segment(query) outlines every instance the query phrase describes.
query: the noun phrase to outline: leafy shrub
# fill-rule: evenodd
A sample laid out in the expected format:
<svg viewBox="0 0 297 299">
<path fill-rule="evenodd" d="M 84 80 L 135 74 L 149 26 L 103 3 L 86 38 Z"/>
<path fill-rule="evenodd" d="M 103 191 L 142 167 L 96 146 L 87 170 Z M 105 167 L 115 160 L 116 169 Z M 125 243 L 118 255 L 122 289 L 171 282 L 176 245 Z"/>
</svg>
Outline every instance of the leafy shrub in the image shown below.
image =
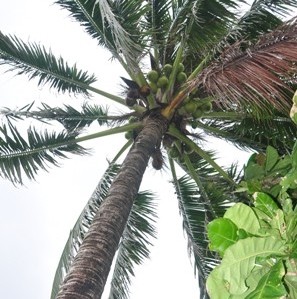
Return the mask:
<svg viewBox="0 0 297 299">
<path fill-rule="evenodd" d="M 251 200 L 250 204 L 238 203 L 228 209 L 222 218 L 215 219 L 208 224 L 208 235 L 211 249 L 219 253 L 222 258 L 221 262 L 210 274 L 207 281 L 207 288 L 211 299 L 244 298 L 248 299 L 263 298 L 297 298 L 297 210 L 296 206 L 297 182 L 297 141 L 291 154 L 281 157 L 273 147 L 268 146 L 265 154 L 253 154 L 245 167 L 244 178 L 237 192 L 246 192 Z"/>
</svg>

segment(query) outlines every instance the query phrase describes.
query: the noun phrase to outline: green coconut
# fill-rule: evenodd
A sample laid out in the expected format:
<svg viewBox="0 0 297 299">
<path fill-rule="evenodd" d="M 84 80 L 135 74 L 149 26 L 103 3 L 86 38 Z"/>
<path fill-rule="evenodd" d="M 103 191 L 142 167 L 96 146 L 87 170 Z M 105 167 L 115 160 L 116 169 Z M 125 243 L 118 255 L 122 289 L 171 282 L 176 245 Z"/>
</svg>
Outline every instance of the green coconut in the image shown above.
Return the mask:
<svg viewBox="0 0 297 299">
<path fill-rule="evenodd" d="M 187 80 L 187 76 L 186 73 L 182 72 L 178 73 L 176 78 L 178 83 L 182 84 L 183 83 Z"/>
<path fill-rule="evenodd" d="M 209 100 L 209 102 L 206 102 L 202 104 L 201 108 L 204 113 L 209 113 L 212 109 L 212 104 Z"/>
<path fill-rule="evenodd" d="M 177 69 L 177 73 L 183 72 L 185 68 L 183 63 L 179 63 Z"/>
<path fill-rule="evenodd" d="M 125 138 L 129 140 L 133 137 L 133 131 L 127 131 L 125 134 Z"/>
<path fill-rule="evenodd" d="M 187 114 L 187 113 L 184 106 L 180 107 L 178 110 L 178 114 L 182 116 L 186 114 Z"/>
<path fill-rule="evenodd" d="M 161 88 L 165 88 L 168 84 L 169 83 L 168 79 L 165 75 L 163 76 L 162 76 L 158 79 L 157 84 L 158 87 Z"/>
<path fill-rule="evenodd" d="M 184 107 L 186 112 L 190 114 L 194 113 L 196 111 L 197 107 L 197 103 L 195 101 L 191 101 L 191 100 L 185 104 Z"/>
<path fill-rule="evenodd" d="M 163 68 L 163 73 L 167 76 L 169 76 L 171 73 L 173 66 L 170 64 L 165 64 Z"/>
<path fill-rule="evenodd" d="M 192 147 L 187 144 L 184 144 L 184 151 L 186 154 L 190 154 L 194 151 Z"/>
<path fill-rule="evenodd" d="M 169 154 L 171 158 L 175 159 L 179 157 L 180 155 L 180 153 L 178 149 L 174 146 L 169 150 Z"/>
<path fill-rule="evenodd" d="M 194 119 L 197 119 L 203 116 L 203 110 L 199 108 L 197 108 L 196 111 L 194 111 L 192 115 Z"/>
<path fill-rule="evenodd" d="M 151 82 L 157 83 L 155 82 L 157 82 L 159 77 L 159 73 L 155 70 L 152 70 L 147 73 L 147 79 Z"/>
</svg>

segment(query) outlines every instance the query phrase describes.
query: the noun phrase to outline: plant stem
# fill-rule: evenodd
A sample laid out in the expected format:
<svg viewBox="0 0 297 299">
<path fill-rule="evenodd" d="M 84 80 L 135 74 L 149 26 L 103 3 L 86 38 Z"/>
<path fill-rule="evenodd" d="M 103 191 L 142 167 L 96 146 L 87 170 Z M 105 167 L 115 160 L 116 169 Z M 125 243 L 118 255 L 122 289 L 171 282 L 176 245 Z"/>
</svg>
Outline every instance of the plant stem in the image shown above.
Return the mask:
<svg viewBox="0 0 297 299">
<path fill-rule="evenodd" d="M 190 160 L 187 154 L 185 154 L 184 157 L 186 166 L 188 170 L 190 175 L 197 185 L 199 189 L 199 190 L 207 202 L 205 203 L 208 205 L 209 211 L 213 214 L 211 215 L 215 218 L 217 217 L 216 213 L 212 207 L 212 205 L 207 194 L 203 185 L 198 175 L 197 176 L 197 171 L 195 170 L 193 165 Z"/>
<path fill-rule="evenodd" d="M 173 136 L 179 139 L 186 144 L 191 148 L 201 157 L 205 160 L 224 178 L 233 185 L 237 185 L 236 184 L 233 180 L 208 154 L 199 147 L 190 139 L 186 136 L 182 134 L 179 130 L 172 126 L 170 126 L 169 129 L 168 133 Z"/>
</svg>

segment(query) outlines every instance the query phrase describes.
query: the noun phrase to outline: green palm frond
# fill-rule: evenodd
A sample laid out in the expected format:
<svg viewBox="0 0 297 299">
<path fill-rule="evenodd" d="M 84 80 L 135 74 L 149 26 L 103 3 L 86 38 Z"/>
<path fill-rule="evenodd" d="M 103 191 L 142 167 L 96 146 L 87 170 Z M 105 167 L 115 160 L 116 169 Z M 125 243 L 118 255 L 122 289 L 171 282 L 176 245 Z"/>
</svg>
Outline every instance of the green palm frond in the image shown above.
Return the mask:
<svg viewBox="0 0 297 299">
<path fill-rule="evenodd" d="M 81 93 L 85 95 L 89 95 L 87 89 L 90 84 L 94 83 L 96 79 L 94 75 L 90 75 L 85 71 L 79 70 L 75 65 L 71 67 L 60 57 L 58 59 L 49 51 L 48 51 L 43 47 L 35 43 L 25 43 L 16 37 L 4 35 L 0 31 L 0 64 L 10 65 L 9 70 L 16 71 L 18 75 L 23 74 L 27 74 L 30 79 L 39 78 L 38 85 L 49 83 L 51 88 L 55 88 L 62 93 L 67 91 L 76 94 Z"/>
<path fill-rule="evenodd" d="M 197 124 L 199 128 L 204 130 L 205 133 L 229 141 L 239 148 L 247 150 L 265 151 L 266 147 L 270 145 L 278 149 L 281 154 L 289 153 L 295 142 L 297 134 L 297 127 L 289 118 L 282 115 L 275 115 L 261 118 L 255 117 L 251 114 L 247 113 L 237 113 L 236 118 L 231 117 L 229 118 L 226 113 L 226 118 L 220 117 L 209 119 L 205 119 Z M 209 116 L 214 116 L 217 114 L 215 113 Z"/>
<path fill-rule="evenodd" d="M 197 0 L 195 1 L 179 1 L 180 5 L 170 27 L 167 38 L 167 45 L 169 45 L 166 50 L 167 51 L 166 56 L 172 56 L 172 52 L 178 36 L 178 40 L 185 39 L 186 43 L 186 47 L 184 50 L 184 61 L 190 73 L 213 47 L 226 33 L 228 29 L 234 21 L 236 17 L 235 13 L 235 9 L 239 4 L 235 1 L 219 1 L 215 0 L 205 1 Z"/>
<path fill-rule="evenodd" d="M 183 220 L 183 226 L 188 238 L 188 253 L 194 257 L 195 270 L 197 271 L 200 288 L 200 298 L 208 298 L 206 293 L 205 282 L 209 273 L 217 263 L 220 258 L 208 249 L 208 241 L 206 233 L 206 226 L 208 222 L 223 214 L 232 201 L 238 201 L 233 192 L 234 186 L 230 184 L 202 159 L 195 154 L 191 159 L 196 170 L 196 175 L 199 180 L 199 188 L 190 175 L 186 175 L 178 179 L 175 174 L 174 167 L 171 161 L 171 170 L 173 170 L 173 182 L 179 203 L 179 207 Z M 239 179 L 235 167 L 232 166 L 228 172 L 231 177 L 236 181 Z"/>
<path fill-rule="evenodd" d="M 23 184 L 23 177 L 24 175 L 33 180 L 40 169 L 47 170 L 49 164 L 57 166 L 59 165 L 57 158 L 67 158 L 67 154 L 77 154 L 81 155 L 87 153 L 85 149 L 76 143 L 74 136 L 64 131 L 58 133 L 46 131 L 42 134 L 38 133 L 34 128 L 29 128 L 27 132 L 27 139 L 23 138 L 14 126 L 10 122 L 7 127 L 5 124 L 0 128 L 0 176 L 9 180 L 15 184 Z"/>
<path fill-rule="evenodd" d="M 116 58 L 120 57 L 117 51 L 110 28 L 104 26 L 104 20 L 101 15 L 98 7 L 94 7 L 96 0 L 89 1 L 73 0 L 59 0 L 54 3 L 59 5 L 64 9 L 70 11 L 70 15 L 77 21 L 81 24 L 87 33 L 93 38 L 98 40 L 99 45 L 106 47 Z"/>
<path fill-rule="evenodd" d="M 144 13 L 145 15 L 146 8 L 141 0 L 131 0 L 115 1 L 101 0 L 94 3 L 94 10 L 97 6 L 102 17 L 104 20 L 103 28 L 107 27 L 110 29 L 117 51 L 121 53 L 125 60 L 130 70 L 139 70 L 139 66 L 138 64 L 143 54 L 146 44 L 143 40 L 144 37 L 140 26 Z"/>
<path fill-rule="evenodd" d="M 260 40 L 252 47 L 242 41 L 227 47 L 217 60 L 204 69 L 191 83 L 205 90 L 209 94 L 213 95 L 222 106 L 231 107 L 245 105 L 252 103 L 265 108 L 270 106 L 280 111 L 288 111 L 291 105 L 288 94 L 292 93 L 290 86 L 286 84 L 284 79 L 289 79 L 293 77 L 296 71 L 297 51 L 296 53 L 297 39 L 297 23 L 295 18 L 272 32 L 262 36 Z"/>
<path fill-rule="evenodd" d="M 119 171 L 120 165 L 112 163 L 110 163 L 107 169 L 100 180 L 95 190 L 83 210 L 70 233 L 70 235 L 66 243 L 57 268 L 53 282 L 52 292 L 51 295 L 51 299 L 56 298 L 60 286 L 80 246 L 85 235 L 88 230 L 96 212 L 105 198 L 109 189 L 111 183 Z"/>
<path fill-rule="evenodd" d="M 149 4 L 149 10 L 146 16 L 146 26 L 148 31 L 151 32 L 151 43 L 154 50 L 153 54 L 157 62 L 164 61 L 164 51 L 167 46 L 166 41 L 166 37 L 172 22 L 171 10 L 173 1 L 167 0 L 163 1 L 149 1 L 148 6 Z M 172 14 L 174 15 L 176 9 L 173 8 Z"/>
<path fill-rule="evenodd" d="M 52 107 L 42 102 L 41 106 L 36 110 L 32 110 L 34 102 L 30 104 L 18 109 L 10 109 L 5 107 L 0 110 L 0 114 L 8 119 L 15 120 L 22 120 L 26 118 L 32 118 L 44 122 L 56 121 L 60 123 L 69 131 L 73 132 L 81 129 L 91 125 L 95 121 L 97 121 L 99 125 L 107 125 L 110 120 L 108 114 L 108 109 L 101 106 L 95 104 L 91 105 L 87 103 L 83 104 L 80 111 L 69 105 L 64 105 L 64 107 Z"/>
<path fill-rule="evenodd" d="M 130 117 L 135 116 L 134 112 L 125 114 L 115 115 L 108 115 L 108 108 L 100 105 L 85 103 L 81 106 L 81 111 L 69 105 L 65 105 L 62 107 L 52 107 L 42 102 L 40 107 L 35 110 L 32 109 L 35 102 L 30 103 L 32 104 L 28 104 L 23 107 L 16 109 L 11 109 L 7 107 L 0 109 L 0 115 L 4 117 L 9 121 L 14 121 L 23 120 L 27 118 L 31 118 L 48 124 L 56 121 L 63 125 L 68 132 L 77 135 L 85 128 L 96 122 L 101 126 L 105 125 L 110 126 L 120 125 L 122 123 L 128 121 Z"/>
<path fill-rule="evenodd" d="M 119 1 L 110 1 L 104 0 L 100 1 L 92 0 L 88 1 L 78 0 L 60 0 L 55 2 L 61 6 L 61 7 L 68 10 L 73 18 L 77 20 L 93 38 L 97 39 L 99 44 L 107 48 L 112 54 L 126 69 L 131 67 L 130 64 L 138 69 L 137 63 L 139 60 L 146 45 L 144 39 L 148 38 L 142 33 L 141 22 L 146 10 L 146 7 L 141 0 L 133 1 L 129 0 Z"/>
<path fill-rule="evenodd" d="M 285 18 L 292 13 L 293 9 L 297 7 L 297 4 L 295 0 L 277 0 L 279 1 L 271 0 L 257 0 L 252 3 L 249 8 L 241 17 L 237 19 L 236 23 L 230 28 L 224 39 L 220 44 L 220 46 L 232 43 L 239 40 L 245 39 L 251 41 L 268 32 L 273 30 L 279 26 L 283 23 L 283 18 Z"/>
<path fill-rule="evenodd" d="M 226 38 L 239 39 L 246 38 L 250 40 L 257 38 L 260 34 L 264 34 L 273 29 L 281 25 L 282 21 L 279 17 L 285 10 L 281 10 L 282 4 L 283 1 L 268 1 L 254 1 L 250 7 L 248 11 L 246 11 L 227 35 Z"/>
<path fill-rule="evenodd" d="M 138 265 L 142 263 L 144 259 L 148 258 L 150 253 L 148 246 L 151 245 L 151 239 L 155 237 L 156 233 L 155 228 L 153 225 L 156 219 L 154 195 L 146 190 L 145 192 L 140 192 L 135 199 L 131 213 L 118 250 L 118 254 L 115 263 L 115 267 L 111 283 L 111 287 L 109 299 L 129 299 L 129 286 L 131 282 L 131 276 L 134 276 L 134 265 Z"/>
<path fill-rule="evenodd" d="M 38 108 L 40 109 L 34 113 L 38 119 L 47 120 L 56 120 L 64 126 L 67 131 L 79 131 L 84 128 L 91 125 L 95 120 L 100 126 L 108 123 L 108 109 L 98 105 L 83 104 L 80 111 L 69 105 L 64 105 L 64 108 L 58 107 L 52 107 L 42 102 L 42 108 Z"/>
</svg>

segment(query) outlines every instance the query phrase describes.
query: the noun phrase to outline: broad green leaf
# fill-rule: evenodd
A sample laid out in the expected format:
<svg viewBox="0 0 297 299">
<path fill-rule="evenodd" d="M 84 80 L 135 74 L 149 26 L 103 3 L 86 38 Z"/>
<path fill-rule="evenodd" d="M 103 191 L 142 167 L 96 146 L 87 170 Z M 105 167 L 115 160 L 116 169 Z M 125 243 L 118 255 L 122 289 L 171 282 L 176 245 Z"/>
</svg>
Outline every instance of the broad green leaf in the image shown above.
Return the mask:
<svg viewBox="0 0 297 299">
<path fill-rule="evenodd" d="M 282 188 L 281 187 L 279 184 L 277 184 L 272 187 L 270 187 L 268 191 L 270 195 L 271 194 L 274 198 L 277 198 L 279 194 L 280 193 Z M 265 192 L 267 190 L 263 188 Z"/>
<path fill-rule="evenodd" d="M 277 171 L 278 173 L 282 174 L 282 171 L 287 171 L 288 169 L 291 165 L 291 157 L 288 155 L 285 156 L 277 162 L 278 163 L 274 166 L 273 171 Z"/>
<path fill-rule="evenodd" d="M 275 215 L 276 216 L 271 219 L 270 224 L 272 228 L 271 234 L 274 234 L 273 230 L 274 231 L 275 231 L 277 237 L 282 237 L 280 238 L 285 239 L 287 238 L 286 227 L 285 218 L 283 210 L 278 209 Z"/>
<path fill-rule="evenodd" d="M 248 180 L 247 183 L 248 192 L 254 194 L 252 193 L 256 192 L 260 191 L 262 187 L 261 185 L 261 181 L 257 179 L 250 179 L 252 180 Z"/>
<path fill-rule="evenodd" d="M 276 164 L 279 158 L 279 156 L 277 150 L 273 147 L 268 145 L 268 146 L 266 150 L 265 170 L 266 171 L 270 171 Z"/>
<path fill-rule="evenodd" d="M 260 225 L 258 219 L 253 210 L 253 209 L 246 205 L 242 203 L 237 203 L 226 211 L 223 218 L 227 218 L 231 220 L 235 223 L 237 227 L 243 229 L 247 232 L 253 234 L 257 234 L 259 233 Z"/>
<path fill-rule="evenodd" d="M 278 209 L 279 209 L 277 204 L 275 202 L 268 194 L 261 192 L 257 192 L 253 195 L 254 201 L 254 203 L 255 207 L 263 212 L 268 216 L 271 218 L 274 217 L 275 214 Z"/>
<path fill-rule="evenodd" d="M 283 188 L 282 187 L 282 192 L 284 192 L 288 190 L 290 188 L 294 189 L 297 188 L 297 170 L 293 169 L 285 176 L 284 176 L 280 183 L 280 184 Z"/>
<path fill-rule="evenodd" d="M 229 246 L 233 244 L 238 240 L 238 236 L 237 233 L 238 229 L 236 225 L 229 219 L 221 218 L 211 221 L 207 226 L 208 236 L 210 240 L 210 246 L 209 244 L 210 249 L 216 251 L 222 256 L 223 256 L 225 251 Z"/>
<path fill-rule="evenodd" d="M 246 280 L 246 284 L 248 288 L 248 290 L 244 293 L 242 294 L 243 298 L 246 298 L 249 294 L 255 290 L 259 282 L 264 275 L 270 271 L 272 263 L 273 265 L 274 263 L 275 262 L 271 259 L 265 259 L 261 261 L 257 258 L 255 267 L 253 268 L 249 276 Z"/>
<path fill-rule="evenodd" d="M 289 259 L 285 262 L 286 264 L 286 270 L 287 268 L 286 274 L 284 280 L 291 296 L 291 298 L 297 298 L 297 259 Z"/>
<path fill-rule="evenodd" d="M 245 169 L 244 176 L 245 176 L 245 180 L 249 180 L 259 178 L 263 176 L 264 175 L 264 171 L 263 167 L 257 164 L 250 164 L 252 165 L 248 165 Z"/>
<path fill-rule="evenodd" d="M 295 211 L 288 214 L 286 214 L 286 220 L 287 228 L 286 228 L 288 236 L 289 241 L 291 241 L 295 243 L 297 243 L 297 211 Z M 296 253 L 297 255 L 297 252 Z"/>
<path fill-rule="evenodd" d="M 228 299 L 230 298 L 230 294 L 228 291 L 229 287 L 229 283 L 228 282 L 223 280 L 221 272 L 219 268 L 220 267 L 216 267 L 210 274 L 206 282 L 206 286 L 208 294 L 211 299 Z"/>
<path fill-rule="evenodd" d="M 246 297 L 246 299 L 261 299 L 266 298 L 277 299 L 287 294 L 287 292 L 283 284 L 282 279 L 285 273 L 284 265 L 283 265 L 282 261 L 280 261 L 271 267 L 270 271 L 263 276 L 260 280 L 255 290 Z"/>
<path fill-rule="evenodd" d="M 222 262 L 210 275 L 207 281 L 208 290 L 209 290 L 211 298 L 227 298 L 229 297 L 219 297 L 215 295 L 223 293 L 227 291 L 232 295 L 239 295 L 244 293 L 247 289 L 246 282 L 245 282 L 250 273 L 255 266 L 256 258 L 259 257 L 277 256 L 284 255 L 285 251 L 285 247 L 283 242 L 273 237 L 257 238 L 259 237 L 251 237 L 239 241 L 235 244 L 229 247 L 225 252 Z"/>
</svg>

